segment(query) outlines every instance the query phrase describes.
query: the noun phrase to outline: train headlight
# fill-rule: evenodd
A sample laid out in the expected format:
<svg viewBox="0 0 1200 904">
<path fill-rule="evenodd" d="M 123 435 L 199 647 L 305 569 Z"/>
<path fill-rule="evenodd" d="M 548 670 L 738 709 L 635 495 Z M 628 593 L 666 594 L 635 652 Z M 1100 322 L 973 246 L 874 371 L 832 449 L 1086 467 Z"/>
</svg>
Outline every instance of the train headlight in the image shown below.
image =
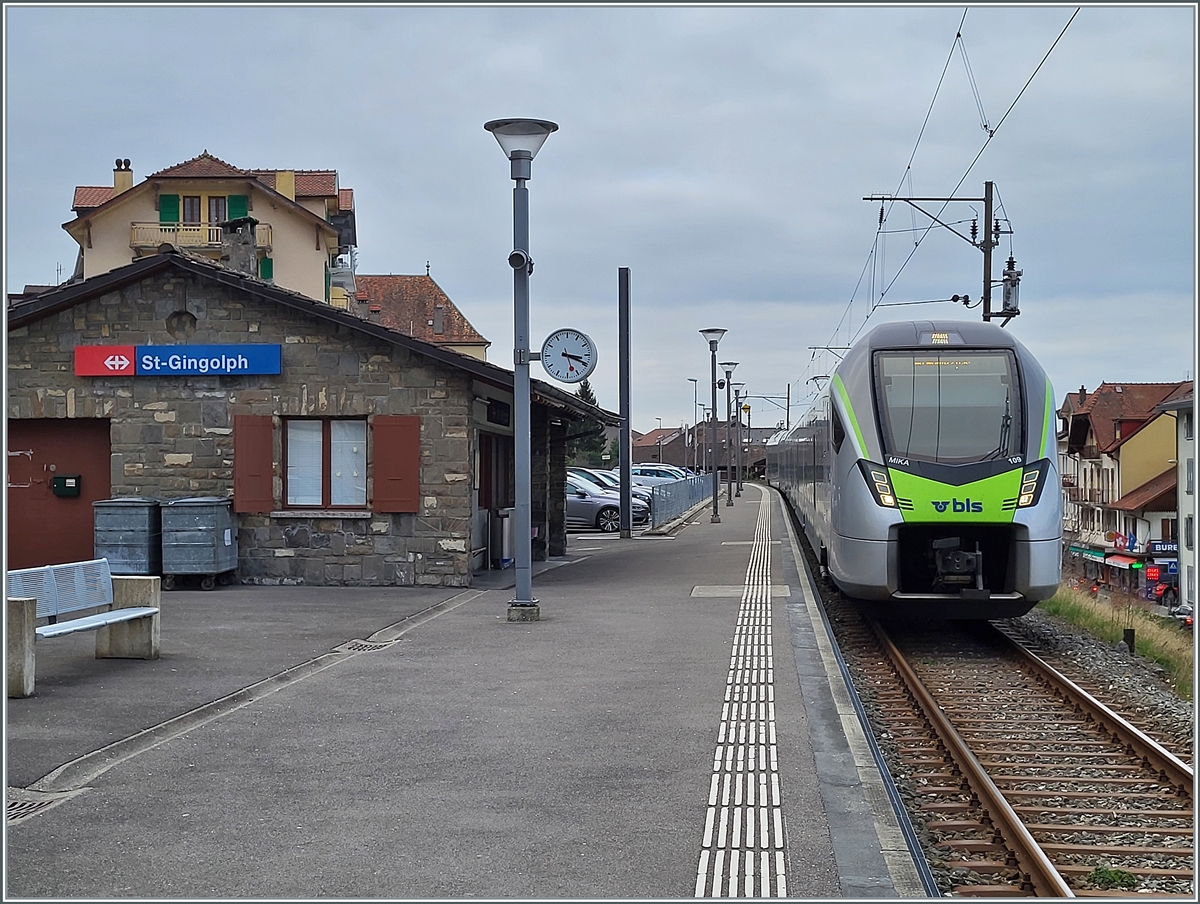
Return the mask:
<svg viewBox="0 0 1200 904">
<path fill-rule="evenodd" d="M 885 468 L 869 462 L 860 460 L 859 464 L 867 484 L 871 489 L 875 501 L 879 506 L 894 508 L 898 507 L 895 494 L 890 484 L 890 479 Z"/>
<path fill-rule="evenodd" d="M 1031 507 L 1038 502 L 1048 468 L 1048 462 L 1044 460 L 1027 467 L 1022 473 L 1020 489 L 1017 501 L 1017 508 Z"/>
</svg>

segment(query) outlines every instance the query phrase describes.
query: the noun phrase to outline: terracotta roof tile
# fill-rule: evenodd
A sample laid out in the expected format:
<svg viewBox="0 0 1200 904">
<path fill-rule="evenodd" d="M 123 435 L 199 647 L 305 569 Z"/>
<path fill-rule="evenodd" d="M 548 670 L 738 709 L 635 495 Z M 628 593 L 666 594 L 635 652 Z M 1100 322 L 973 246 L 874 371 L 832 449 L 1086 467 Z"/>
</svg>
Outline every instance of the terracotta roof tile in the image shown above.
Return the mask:
<svg viewBox="0 0 1200 904">
<path fill-rule="evenodd" d="M 351 211 L 354 209 L 353 196 L 353 189 L 345 188 L 347 189 L 340 189 L 338 193 L 338 205 L 339 211 Z"/>
<path fill-rule="evenodd" d="M 332 197 L 338 193 L 336 171 L 328 170 L 311 171 L 305 170 L 295 170 L 295 187 L 296 197 Z M 279 170 L 252 170 L 253 175 L 261 182 L 274 189 L 276 185 L 276 175 Z"/>
<path fill-rule="evenodd" d="M 200 177 L 223 176 L 244 177 L 254 174 L 250 171 L 240 169 L 211 155 L 206 150 L 200 155 L 192 159 L 156 172 L 147 178 L 160 177 Z"/>
<path fill-rule="evenodd" d="M 1147 506 L 1162 497 L 1170 494 L 1170 506 L 1163 509 L 1165 511 L 1173 510 L 1176 504 L 1175 493 L 1177 482 L 1177 470 L 1173 467 L 1142 485 L 1127 493 L 1111 505 L 1113 509 L 1133 512 L 1146 510 Z"/>
<path fill-rule="evenodd" d="M 76 186 L 72 208 L 76 211 L 96 208 L 110 200 L 115 196 L 115 190 L 113 186 Z"/>
<path fill-rule="evenodd" d="M 485 344 L 489 341 L 478 333 L 431 277 L 424 275 L 355 275 L 356 299 L 361 303 L 368 303 L 371 311 L 378 305 L 380 312 L 379 323 L 423 341 L 439 344 Z M 442 305 L 443 333 L 434 334 L 435 308 Z"/>
<path fill-rule="evenodd" d="M 1190 381 L 1168 383 L 1103 383 L 1075 408 L 1073 418 L 1087 418 L 1098 449 L 1105 452 L 1112 451 L 1135 432 L 1127 427 L 1138 427 L 1153 417 L 1155 407 L 1164 401 L 1190 388 Z M 1117 423 L 1122 422 L 1121 440 L 1117 438 Z"/>
</svg>

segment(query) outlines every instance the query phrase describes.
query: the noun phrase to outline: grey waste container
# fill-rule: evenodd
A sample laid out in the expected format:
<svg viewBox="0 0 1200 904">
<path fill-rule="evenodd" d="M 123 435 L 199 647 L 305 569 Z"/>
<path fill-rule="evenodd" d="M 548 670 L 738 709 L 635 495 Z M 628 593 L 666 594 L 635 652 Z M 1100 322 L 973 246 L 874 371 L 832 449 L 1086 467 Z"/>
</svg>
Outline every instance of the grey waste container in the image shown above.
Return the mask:
<svg viewBox="0 0 1200 904">
<path fill-rule="evenodd" d="M 159 576 L 162 563 L 162 549 L 160 501 L 154 498 L 140 497 L 127 497 L 94 501 L 94 557 L 108 559 L 111 574 Z"/>
<path fill-rule="evenodd" d="M 161 507 L 162 529 L 162 565 L 164 589 L 172 589 L 178 575 L 202 575 L 201 588 L 211 590 L 218 576 L 226 576 L 237 569 L 238 555 L 236 528 L 231 510 L 232 499 L 225 497 L 191 497 L 165 501 Z"/>
</svg>

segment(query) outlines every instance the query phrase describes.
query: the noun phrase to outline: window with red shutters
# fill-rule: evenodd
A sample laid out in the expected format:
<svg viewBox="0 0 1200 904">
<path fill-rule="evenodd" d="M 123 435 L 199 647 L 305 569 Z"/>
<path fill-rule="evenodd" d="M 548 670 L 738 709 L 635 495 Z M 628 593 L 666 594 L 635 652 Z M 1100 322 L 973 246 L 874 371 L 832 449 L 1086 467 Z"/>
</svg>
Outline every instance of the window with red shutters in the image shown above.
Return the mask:
<svg viewBox="0 0 1200 904">
<path fill-rule="evenodd" d="M 371 506 L 373 511 L 411 513 L 419 512 L 420 494 L 420 418 L 415 416 L 376 415 L 371 424 L 373 495 Z"/>
<path fill-rule="evenodd" d="M 275 509 L 273 485 L 273 421 L 271 416 L 236 415 L 234 419 L 234 511 L 246 513 L 265 513 Z"/>
</svg>

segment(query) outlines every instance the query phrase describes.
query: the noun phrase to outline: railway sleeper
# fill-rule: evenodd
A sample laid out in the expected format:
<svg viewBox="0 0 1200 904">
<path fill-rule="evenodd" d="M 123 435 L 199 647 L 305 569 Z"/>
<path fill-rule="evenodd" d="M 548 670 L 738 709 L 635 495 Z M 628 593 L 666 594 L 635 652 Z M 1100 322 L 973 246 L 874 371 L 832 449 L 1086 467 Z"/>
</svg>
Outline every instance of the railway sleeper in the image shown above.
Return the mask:
<svg viewBox="0 0 1200 904">
<path fill-rule="evenodd" d="M 1131 826 L 1093 825 L 1085 824 L 1026 823 L 1026 828 L 1032 832 L 1067 834 L 1091 833 L 1100 834 L 1131 834 L 1164 835 L 1193 838 L 1194 832 L 1193 827 Z"/>
<path fill-rule="evenodd" d="M 1047 853 L 1105 856 L 1139 856 L 1172 857 L 1190 860 L 1194 852 L 1193 848 L 1162 848 L 1145 846 L 1125 845 L 1103 846 L 1049 842 L 1043 843 L 1039 842 L 1039 846 Z"/>
<path fill-rule="evenodd" d="M 1012 885 L 993 885 L 989 886 L 979 885 L 977 886 L 955 886 L 953 892 L 954 896 L 991 898 L 1006 897 L 1029 897 L 1033 896 L 1031 891 L 1020 886 Z"/>
</svg>

